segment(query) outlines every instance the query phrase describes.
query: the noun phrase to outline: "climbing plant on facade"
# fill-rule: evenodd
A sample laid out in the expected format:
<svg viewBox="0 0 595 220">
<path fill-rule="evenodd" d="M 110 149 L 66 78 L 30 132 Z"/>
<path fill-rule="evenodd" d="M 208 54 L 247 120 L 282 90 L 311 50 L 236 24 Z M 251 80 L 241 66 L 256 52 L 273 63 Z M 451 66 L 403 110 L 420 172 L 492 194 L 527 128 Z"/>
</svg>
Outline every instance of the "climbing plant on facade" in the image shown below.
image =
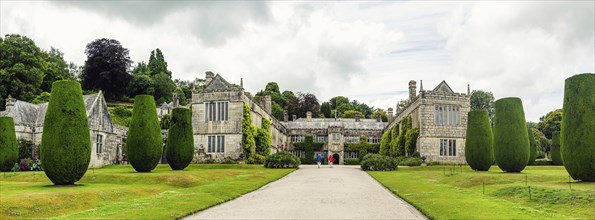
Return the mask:
<svg viewBox="0 0 595 220">
<path fill-rule="evenodd" d="M 245 103 L 244 104 L 243 110 L 242 129 L 242 142 L 243 152 L 245 156 L 245 158 L 249 158 L 253 156 L 256 152 L 255 147 L 255 138 L 254 140 L 255 129 L 253 125 L 252 124 L 250 107 Z"/>
<path fill-rule="evenodd" d="M 261 121 L 261 128 L 258 129 L 255 137 L 256 149 L 256 153 L 263 156 L 267 156 L 270 154 L 270 150 L 272 143 L 272 137 L 270 133 L 270 127 L 271 123 L 268 119 L 263 117 Z"/>
</svg>

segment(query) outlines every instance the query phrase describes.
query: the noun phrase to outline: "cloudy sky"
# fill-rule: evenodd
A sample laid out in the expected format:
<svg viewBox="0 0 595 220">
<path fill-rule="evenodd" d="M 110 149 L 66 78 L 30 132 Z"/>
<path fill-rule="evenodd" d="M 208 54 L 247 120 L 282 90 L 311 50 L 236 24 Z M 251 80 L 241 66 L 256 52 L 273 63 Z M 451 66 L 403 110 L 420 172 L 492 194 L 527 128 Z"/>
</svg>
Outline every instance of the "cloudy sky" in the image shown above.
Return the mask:
<svg viewBox="0 0 595 220">
<path fill-rule="evenodd" d="M 16 33 L 30 37 L 44 50 L 56 47 L 62 51 L 67 61 L 82 65 L 85 59 L 84 49 L 86 44 L 98 38 L 114 38 L 130 51 L 130 57 L 135 62 L 147 61 L 151 50 L 158 48 L 162 50 L 174 77 L 189 80 L 199 77 L 204 79 L 204 71 L 211 71 L 222 74 L 228 81 L 238 83 L 243 78 L 245 88 L 254 94 L 271 81 L 278 82 L 282 90 L 313 92 L 322 101 L 338 95 L 344 95 L 379 108 L 394 107 L 397 101 L 407 97 L 407 81 L 423 79 L 424 89 L 431 89 L 445 79 L 456 92 L 466 92 L 468 83 L 472 88 L 493 92 L 496 98 L 515 96 L 523 99 L 527 120 L 538 121 L 540 116 L 562 106 L 564 79 L 577 73 L 595 72 L 595 3 L 591 1 L 569 2 L 428 2 L 241 2 L 237 1 L 225 2 L 160 2 L 72 1 L 49 2 L 39 1 L 30 2 L 0 1 L 0 35 Z"/>
</svg>

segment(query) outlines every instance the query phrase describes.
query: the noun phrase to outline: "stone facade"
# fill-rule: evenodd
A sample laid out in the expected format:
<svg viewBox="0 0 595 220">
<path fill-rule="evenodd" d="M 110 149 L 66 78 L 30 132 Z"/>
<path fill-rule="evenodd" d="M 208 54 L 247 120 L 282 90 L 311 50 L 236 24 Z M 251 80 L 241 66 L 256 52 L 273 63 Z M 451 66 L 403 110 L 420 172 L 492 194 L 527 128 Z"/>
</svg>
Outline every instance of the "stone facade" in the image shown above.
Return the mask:
<svg viewBox="0 0 595 220">
<path fill-rule="evenodd" d="M 102 92 L 83 96 L 90 128 L 89 132 L 91 137 L 92 151 L 89 167 L 101 167 L 105 165 L 124 162 L 125 158 L 125 141 L 127 134 L 127 128 L 113 124 Z M 13 117 L 17 138 L 31 141 L 36 148 L 40 146 L 43 130 L 43 124 L 48 103 L 34 104 L 10 98 L 7 101 L 5 111 L 0 112 L 0 116 L 6 116 Z"/>
<path fill-rule="evenodd" d="M 357 157 L 349 154 L 353 152 L 345 152 L 344 147 L 345 143 L 358 143 L 361 136 L 367 136 L 369 143 L 379 143 L 384 128 L 389 124 L 376 119 L 326 118 L 311 118 L 311 116 L 306 118 L 301 118 L 291 121 L 287 121 L 283 122 L 287 129 L 287 134 L 289 137 L 289 149 L 293 149 L 293 142 L 302 142 L 306 135 L 310 135 L 314 136 L 314 141 L 324 143 L 323 148 L 321 153 L 325 155 L 332 155 L 337 158 L 335 163 L 343 164 L 346 157 Z"/>
<path fill-rule="evenodd" d="M 312 114 L 307 114 L 307 118 L 298 118 L 294 116 L 290 122 L 288 114 L 284 116 L 284 121 L 280 122 L 271 115 L 271 102 L 270 97 L 262 97 L 262 103 L 257 103 L 244 94 L 244 89 L 240 86 L 229 83 L 219 75 L 207 71 L 206 76 L 207 85 L 204 90 L 194 92 L 192 99 L 193 123 L 196 149 L 195 162 L 205 159 L 223 160 L 227 158 L 232 159 L 239 159 L 242 153 L 242 129 L 243 107 L 245 102 L 251 109 L 252 124 L 260 127 L 261 119 L 266 116 L 271 122 L 271 128 L 273 153 L 280 150 L 289 150 L 302 157 L 304 152 L 294 151 L 293 143 L 304 141 L 305 135 L 313 135 L 316 142 L 324 142 L 321 154 L 338 156 L 338 163 L 343 164 L 345 158 L 353 157 L 353 152 L 344 152 L 345 143 L 358 143 L 360 136 L 367 136 L 369 143 L 379 143 L 383 133 L 399 123 L 404 117 L 412 116 L 412 127 L 421 129 L 416 150 L 429 162 L 433 161 L 457 163 L 464 163 L 464 148 L 466 132 L 467 114 L 470 109 L 470 94 L 456 93 L 443 81 L 435 89 L 426 91 L 420 83 L 421 88 L 418 94 L 416 90 L 417 82 L 409 81 L 409 99 L 397 105 L 393 116 L 391 107 L 388 111 L 389 122 L 382 122 L 378 119 L 361 119 L 358 115 L 355 119 L 333 118 L 329 119 L 319 118 L 312 118 Z M 214 149 L 218 147 L 222 137 L 224 141 L 224 150 L 219 151 Z"/>
<path fill-rule="evenodd" d="M 409 99 L 404 103 L 397 104 L 396 112 L 396 116 L 389 115 L 390 122 L 386 129 L 386 131 L 397 125 L 406 117 L 412 117 L 412 128 L 420 128 L 420 133 L 417 144 L 417 152 L 426 157 L 426 161 L 430 162 L 435 161 L 439 162 L 460 163 L 465 163 L 465 143 L 467 120 L 467 114 L 470 110 L 470 93 L 455 93 L 444 80 L 437 87 L 432 90 L 423 90 L 423 84 L 419 83 L 421 87 L 419 92 L 416 96 L 416 84 L 414 80 L 409 83 Z"/>
<path fill-rule="evenodd" d="M 244 94 L 244 89 L 240 86 L 231 84 L 221 77 L 219 74 L 215 75 L 211 72 L 206 72 L 206 84 L 205 89 L 193 92 L 192 103 L 192 122 L 194 130 L 195 153 L 194 162 L 198 162 L 207 159 L 213 159 L 217 161 L 221 161 L 225 159 L 239 159 L 242 155 L 242 130 L 243 108 L 245 102 L 251 109 L 251 114 L 252 124 L 260 127 L 262 118 L 265 117 L 271 121 L 272 147 L 271 152 L 274 153 L 282 146 L 287 145 L 286 129 L 278 120 L 271 115 L 270 102 L 270 98 L 265 98 L 265 105 L 257 103 Z"/>
</svg>

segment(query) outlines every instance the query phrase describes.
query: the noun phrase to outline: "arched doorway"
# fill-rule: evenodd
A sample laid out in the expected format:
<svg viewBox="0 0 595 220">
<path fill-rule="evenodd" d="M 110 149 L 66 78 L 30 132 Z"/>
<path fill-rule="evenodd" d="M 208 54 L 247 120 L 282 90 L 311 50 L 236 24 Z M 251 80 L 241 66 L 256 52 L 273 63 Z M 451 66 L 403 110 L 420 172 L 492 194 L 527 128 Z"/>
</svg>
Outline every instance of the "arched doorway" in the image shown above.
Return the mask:
<svg viewBox="0 0 595 220">
<path fill-rule="evenodd" d="M 332 164 L 340 164 L 340 158 L 339 154 L 335 153 L 336 154 L 333 154 L 334 163 Z"/>
</svg>

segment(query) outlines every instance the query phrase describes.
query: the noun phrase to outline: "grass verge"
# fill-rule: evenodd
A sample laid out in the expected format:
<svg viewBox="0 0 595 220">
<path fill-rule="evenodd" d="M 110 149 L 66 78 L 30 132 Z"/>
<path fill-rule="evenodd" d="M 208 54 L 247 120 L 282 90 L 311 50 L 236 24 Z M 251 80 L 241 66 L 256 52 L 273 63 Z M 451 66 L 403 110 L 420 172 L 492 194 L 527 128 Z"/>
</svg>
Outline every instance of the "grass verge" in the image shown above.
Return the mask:
<svg viewBox="0 0 595 220">
<path fill-rule="evenodd" d="M 90 169 L 82 180 L 73 186 L 54 186 L 47 178 L 43 172 L 30 172 L 4 173 L 0 174 L 0 219 L 45 218 L 72 219 L 77 218 L 110 219 L 176 219 L 238 197 L 242 195 L 255 190 L 292 172 L 295 169 L 266 169 L 258 165 L 204 165 L 192 164 L 183 171 L 172 171 L 168 165 L 161 164 L 150 173 L 137 173 L 130 165 L 113 165 L 98 169 Z"/>
<path fill-rule="evenodd" d="M 430 166 L 428 167 L 402 167 L 398 171 L 386 172 L 372 171 L 368 173 L 391 191 L 416 207 L 427 216 L 432 219 L 595 219 L 595 207 L 594 203 L 595 191 L 595 183 L 572 182 L 568 184 L 568 174 L 562 166 L 529 166 L 521 173 L 504 173 L 493 165 L 489 172 L 477 172 L 472 170 L 467 166 Z"/>
</svg>

